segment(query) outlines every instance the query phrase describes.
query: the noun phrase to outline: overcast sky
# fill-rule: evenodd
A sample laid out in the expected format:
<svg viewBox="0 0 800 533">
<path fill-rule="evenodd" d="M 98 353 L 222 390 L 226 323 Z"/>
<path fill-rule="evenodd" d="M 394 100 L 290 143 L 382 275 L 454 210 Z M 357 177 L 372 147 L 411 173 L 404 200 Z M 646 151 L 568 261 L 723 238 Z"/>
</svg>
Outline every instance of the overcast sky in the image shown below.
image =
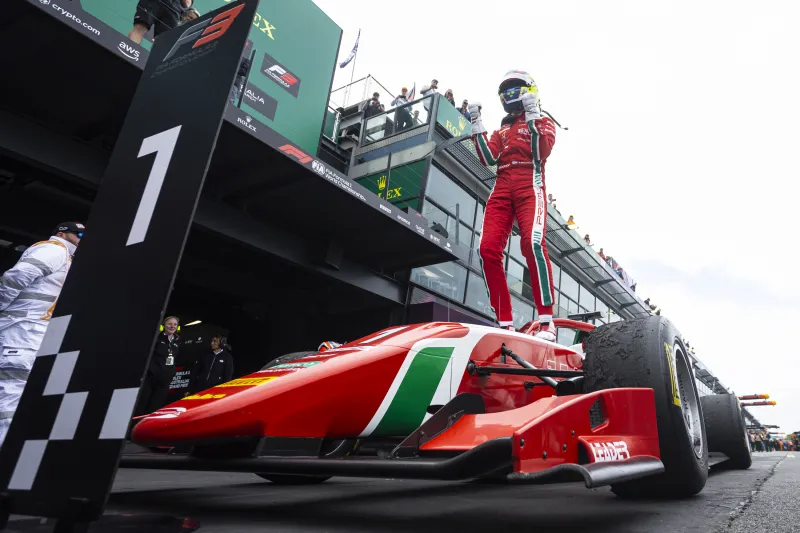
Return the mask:
<svg viewBox="0 0 800 533">
<path fill-rule="evenodd" d="M 356 79 L 371 74 L 394 93 L 403 85 L 422 85 L 437 77 L 441 93 L 452 87 L 457 103 L 465 98 L 483 103 L 486 127 L 496 129 L 503 114 L 495 88 L 509 69 L 527 69 L 538 83 L 543 106 L 571 130 L 557 132 L 557 141 L 547 167 L 547 185 L 564 217 L 574 214 L 581 231 L 616 258 L 638 283 L 638 293 L 653 300 L 696 348 L 697 356 L 735 393 L 770 393 L 778 406 L 751 409 L 763 423 L 781 425 L 784 431 L 800 430 L 800 354 L 796 333 L 800 327 L 800 265 L 796 232 L 798 228 L 800 92 L 798 69 L 800 3 L 795 0 L 750 2 L 740 1 L 540 0 L 508 4 L 429 1 L 415 4 L 353 0 L 314 0 L 344 30 L 339 60 L 347 56 L 361 27 L 361 40 L 355 68 Z M 351 66 L 338 70 L 334 88 L 349 82 Z"/>
</svg>

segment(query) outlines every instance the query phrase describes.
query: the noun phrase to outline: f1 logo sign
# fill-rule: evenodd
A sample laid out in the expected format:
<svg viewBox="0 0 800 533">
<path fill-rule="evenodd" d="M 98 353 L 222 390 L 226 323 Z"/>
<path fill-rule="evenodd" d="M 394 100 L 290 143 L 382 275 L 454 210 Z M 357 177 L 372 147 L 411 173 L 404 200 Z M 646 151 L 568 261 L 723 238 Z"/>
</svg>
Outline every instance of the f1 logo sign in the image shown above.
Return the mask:
<svg viewBox="0 0 800 533">
<path fill-rule="evenodd" d="M 290 86 L 294 84 L 299 80 L 279 65 L 273 65 L 268 71 L 275 73 L 277 77 L 285 82 Z"/>
<path fill-rule="evenodd" d="M 197 48 L 221 37 L 229 28 L 235 19 L 245 6 L 243 3 L 238 6 L 233 8 L 218 15 L 212 19 L 202 21 L 187 29 L 176 42 L 170 51 L 165 57 L 163 61 L 167 60 L 174 56 L 178 49 L 184 45 L 194 42 L 193 48 Z"/>
<path fill-rule="evenodd" d="M 289 144 L 287 144 L 280 147 L 279 149 L 286 154 L 294 157 L 298 159 L 300 163 L 304 164 L 314 159 L 297 148 Z"/>
</svg>

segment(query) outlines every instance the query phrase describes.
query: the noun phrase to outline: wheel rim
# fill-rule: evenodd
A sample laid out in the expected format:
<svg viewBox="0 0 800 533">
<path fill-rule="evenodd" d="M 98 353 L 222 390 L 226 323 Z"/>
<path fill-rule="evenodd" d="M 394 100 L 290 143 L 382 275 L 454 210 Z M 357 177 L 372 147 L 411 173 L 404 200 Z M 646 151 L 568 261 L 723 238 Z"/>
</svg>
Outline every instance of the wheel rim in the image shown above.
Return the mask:
<svg viewBox="0 0 800 533">
<path fill-rule="evenodd" d="M 676 343 L 673 348 L 679 393 L 681 397 L 681 405 L 683 420 L 687 430 L 687 433 L 691 442 L 693 451 L 697 459 L 702 459 L 704 446 L 699 401 L 693 383 L 694 377 L 690 368 L 686 357 L 680 345 Z"/>
</svg>

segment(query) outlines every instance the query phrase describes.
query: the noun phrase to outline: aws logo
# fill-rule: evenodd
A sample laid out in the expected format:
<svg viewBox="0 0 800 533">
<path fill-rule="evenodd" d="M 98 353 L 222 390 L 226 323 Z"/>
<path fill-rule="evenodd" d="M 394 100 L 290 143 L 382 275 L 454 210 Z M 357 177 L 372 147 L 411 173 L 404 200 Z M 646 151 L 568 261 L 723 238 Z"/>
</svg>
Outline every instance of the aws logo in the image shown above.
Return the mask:
<svg viewBox="0 0 800 533">
<path fill-rule="evenodd" d="M 124 41 L 121 41 L 118 46 L 117 49 L 120 53 L 129 58 L 133 60 L 138 62 L 140 58 L 140 52 L 136 47 L 129 44 Z"/>
</svg>

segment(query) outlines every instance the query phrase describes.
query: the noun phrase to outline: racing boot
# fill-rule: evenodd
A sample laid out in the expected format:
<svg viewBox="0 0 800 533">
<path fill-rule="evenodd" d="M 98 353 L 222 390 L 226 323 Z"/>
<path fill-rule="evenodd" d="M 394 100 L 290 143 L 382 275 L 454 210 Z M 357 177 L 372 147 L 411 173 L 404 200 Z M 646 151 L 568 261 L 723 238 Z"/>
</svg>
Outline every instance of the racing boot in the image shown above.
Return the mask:
<svg viewBox="0 0 800 533">
<path fill-rule="evenodd" d="M 556 329 L 552 322 L 541 325 L 538 332 L 534 336 L 540 339 L 551 342 L 556 342 L 557 337 L 556 333 Z"/>
</svg>

